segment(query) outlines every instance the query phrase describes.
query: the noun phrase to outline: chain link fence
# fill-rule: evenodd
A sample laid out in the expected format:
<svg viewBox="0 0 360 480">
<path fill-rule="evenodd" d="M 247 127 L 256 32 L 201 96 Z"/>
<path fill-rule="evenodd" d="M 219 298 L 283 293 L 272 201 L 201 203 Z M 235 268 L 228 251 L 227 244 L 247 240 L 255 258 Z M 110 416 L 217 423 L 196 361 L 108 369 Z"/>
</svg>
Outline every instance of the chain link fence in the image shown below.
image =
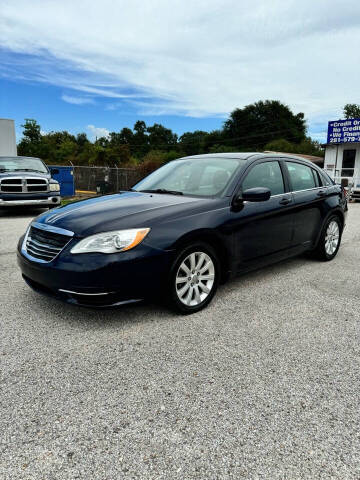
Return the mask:
<svg viewBox="0 0 360 480">
<path fill-rule="evenodd" d="M 130 188 L 144 177 L 144 173 L 134 168 L 118 168 L 100 167 L 78 166 L 73 166 L 73 172 L 76 191 L 87 191 L 101 193 L 113 193 L 122 190 L 127 190 Z"/>
</svg>

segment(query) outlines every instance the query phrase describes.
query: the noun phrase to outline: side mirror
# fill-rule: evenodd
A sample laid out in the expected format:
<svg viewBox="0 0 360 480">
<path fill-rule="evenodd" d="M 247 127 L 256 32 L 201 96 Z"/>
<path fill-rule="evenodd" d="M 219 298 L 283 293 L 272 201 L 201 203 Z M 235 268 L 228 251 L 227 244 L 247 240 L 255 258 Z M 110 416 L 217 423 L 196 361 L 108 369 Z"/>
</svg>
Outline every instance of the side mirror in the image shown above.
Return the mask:
<svg viewBox="0 0 360 480">
<path fill-rule="evenodd" d="M 270 199 L 271 193 L 270 189 L 262 187 L 257 187 L 255 188 L 251 188 L 246 190 L 242 192 L 242 200 L 244 201 L 255 202 L 259 202 L 266 201 Z"/>
<path fill-rule="evenodd" d="M 50 171 L 51 175 L 54 175 L 59 174 L 59 169 L 55 168 L 51 168 Z"/>
</svg>

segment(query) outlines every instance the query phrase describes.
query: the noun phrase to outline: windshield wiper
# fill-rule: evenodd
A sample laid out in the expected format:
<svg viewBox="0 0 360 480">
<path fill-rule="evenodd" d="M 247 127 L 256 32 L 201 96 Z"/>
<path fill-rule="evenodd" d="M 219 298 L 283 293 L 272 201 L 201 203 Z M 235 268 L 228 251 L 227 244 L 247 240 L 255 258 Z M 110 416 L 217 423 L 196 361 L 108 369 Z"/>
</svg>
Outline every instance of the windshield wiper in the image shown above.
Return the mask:
<svg viewBox="0 0 360 480">
<path fill-rule="evenodd" d="M 142 190 L 138 190 L 138 192 L 149 193 L 167 194 L 178 195 L 183 195 L 183 192 L 179 191 L 163 189 L 164 188 L 160 188 L 158 189 L 152 189 Z"/>
</svg>

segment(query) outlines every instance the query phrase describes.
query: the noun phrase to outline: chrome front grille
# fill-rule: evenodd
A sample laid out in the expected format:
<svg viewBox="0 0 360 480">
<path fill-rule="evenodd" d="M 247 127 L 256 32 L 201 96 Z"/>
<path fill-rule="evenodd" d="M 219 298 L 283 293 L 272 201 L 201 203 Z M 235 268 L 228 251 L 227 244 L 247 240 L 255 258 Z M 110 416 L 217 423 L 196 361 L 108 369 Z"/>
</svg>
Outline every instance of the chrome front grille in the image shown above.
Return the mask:
<svg viewBox="0 0 360 480">
<path fill-rule="evenodd" d="M 29 178 L 13 177 L 0 179 L 0 192 L 7 193 L 39 193 L 48 191 L 48 180 L 44 178 L 35 178 L 27 177 Z"/>
<path fill-rule="evenodd" d="M 24 242 L 24 249 L 27 254 L 36 259 L 46 262 L 52 261 L 63 249 L 72 238 L 72 232 L 67 232 L 70 234 L 62 234 L 55 232 L 56 228 L 52 228 L 53 231 L 41 228 L 37 228 L 32 224 Z"/>
</svg>

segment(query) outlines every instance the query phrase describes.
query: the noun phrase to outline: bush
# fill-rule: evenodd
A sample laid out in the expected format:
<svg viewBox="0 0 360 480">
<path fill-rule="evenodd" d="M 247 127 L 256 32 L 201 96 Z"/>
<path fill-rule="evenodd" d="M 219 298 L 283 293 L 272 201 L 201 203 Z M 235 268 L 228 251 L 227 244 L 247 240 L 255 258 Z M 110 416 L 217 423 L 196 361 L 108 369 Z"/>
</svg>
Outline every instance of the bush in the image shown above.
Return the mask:
<svg viewBox="0 0 360 480">
<path fill-rule="evenodd" d="M 318 156 L 322 157 L 324 155 L 324 151 L 319 142 L 315 141 L 308 137 L 297 144 L 288 141 L 284 139 L 280 139 L 272 141 L 266 144 L 264 148 L 265 151 L 272 151 L 286 153 L 294 153 L 308 155 Z"/>
<path fill-rule="evenodd" d="M 224 145 L 217 144 L 209 148 L 209 153 L 226 153 L 237 152 L 240 150 L 237 148 Z"/>
</svg>

